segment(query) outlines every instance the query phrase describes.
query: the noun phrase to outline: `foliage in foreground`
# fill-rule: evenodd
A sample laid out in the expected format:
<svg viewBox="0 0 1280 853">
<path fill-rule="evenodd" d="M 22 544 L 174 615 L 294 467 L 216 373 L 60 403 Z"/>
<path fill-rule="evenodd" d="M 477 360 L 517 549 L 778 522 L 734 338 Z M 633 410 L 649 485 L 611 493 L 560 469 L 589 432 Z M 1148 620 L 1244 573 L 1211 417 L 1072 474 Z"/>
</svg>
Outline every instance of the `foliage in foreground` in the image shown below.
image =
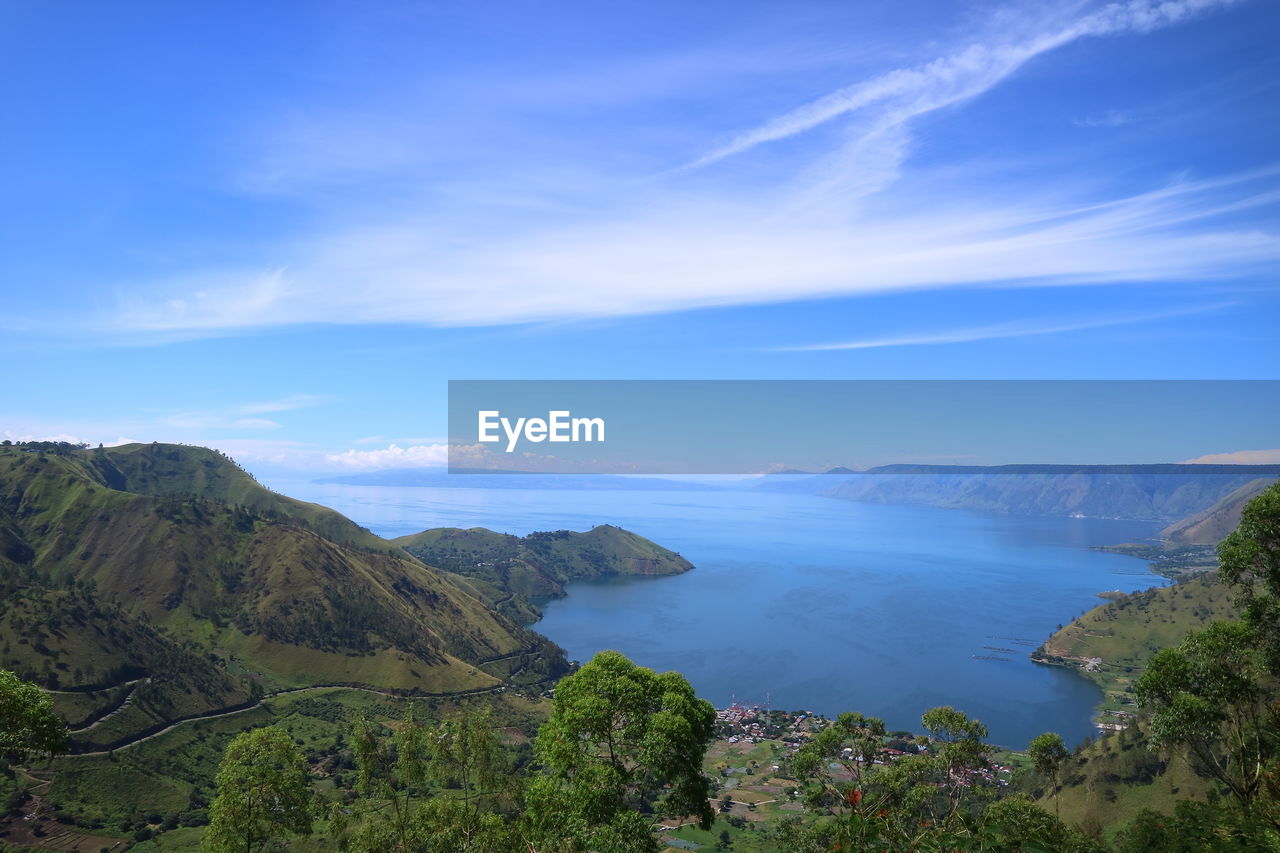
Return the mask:
<svg viewBox="0 0 1280 853">
<path fill-rule="evenodd" d="M 0 762 L 9 761 L 21 762 L 36 756 L 57 754 L 65 749 L 67 738 L 67 725 L 55 714 L 50 697 L 35 684 L 21 679 L 14 673 L 0 669 Z"/>
<path fill-rule="evenodd" d="M 250 853 L 270 849 L 286 836 L 310 834 L 312 819 L 312 795 L 307 764 L 287 733 L 275 727 L 265 727 L 244 732 L 233 739 L 220 766 L 216 781 L 218 793 L 209 809 L 210 825 L 203 839 L 203 847 L 212 853 Z"/>
<path fill-rule="evenodd" d="M 781 847 L 793 853 L 817 853 L 821 851 L 1091 851 L 1104 849 L 1097 842 L 1071 830 L 1024 795 L 1000 798 L 1001 788 L 990 768 L 986 726 L 951 707 L 928 710 L 921 721 L 930 738 L 925 750 L 879 764 L 886 728 L 881 720 L 847 712 L 798 752 L 791 767 L 806 780 L 805 801 L 810 810 L 824 817 L 808 821 L 793 818 L 778 828 Z M 1044 761 L 1047 767 L 1053 750 L 1047 750 Z"/>
</svg>

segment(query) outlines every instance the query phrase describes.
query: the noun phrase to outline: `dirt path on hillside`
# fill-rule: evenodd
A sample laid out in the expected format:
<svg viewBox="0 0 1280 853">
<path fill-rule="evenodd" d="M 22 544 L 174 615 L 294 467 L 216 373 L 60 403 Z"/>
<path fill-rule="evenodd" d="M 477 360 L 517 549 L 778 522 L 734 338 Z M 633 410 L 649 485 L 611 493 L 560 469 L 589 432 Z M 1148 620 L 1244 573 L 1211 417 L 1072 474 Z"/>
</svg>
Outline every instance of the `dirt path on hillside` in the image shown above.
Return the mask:
<svg viewBox="0 0 1280 853">
<path fill-rule="evenodd" d="M 155 732 L 142 736 L 107 749 L 65 755 L 60 758 L 99 757 L 123 750 L 160 736 L 188 723 L 225 717 L 243 713 L 262 707 L 268 700 L 286 695 L 319 690 L 334 689 L 357 690 L 396 699 L 447 699 L 482 695 L 506 690 L 506 685 L 452 692 L 408 695 L 385 690 L 341 684 L 322 684 L 304 687 L 283 689 L 263 697 L 253 704 L 244 707 L 195 715 L 178 720 Z"/>
<path fill-rule="evenodd" d="M 130 688 L 123 696 L 119 704 L 114 708 L 89 724 L 76 728 L 69 728 L 68 732 L 72 735 L 86 732 L 118 714 L 130 705 L 138 689 L 137 684 L 142 683 L 150 683 L 150 677 L 130 681 L 111 689 L 116 689 L 121 686 L 126 686 Z"/>
</svg>

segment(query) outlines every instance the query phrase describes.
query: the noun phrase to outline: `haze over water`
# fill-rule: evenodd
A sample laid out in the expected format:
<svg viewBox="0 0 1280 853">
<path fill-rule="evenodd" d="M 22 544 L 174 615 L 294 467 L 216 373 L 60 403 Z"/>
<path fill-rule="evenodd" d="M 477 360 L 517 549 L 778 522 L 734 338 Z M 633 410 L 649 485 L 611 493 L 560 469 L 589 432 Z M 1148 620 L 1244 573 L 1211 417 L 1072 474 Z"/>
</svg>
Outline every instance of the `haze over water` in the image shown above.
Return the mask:
<svg viewBox="0 0 1280 853">
<path fill-rule="evenodd" d="M 989 516 L 954 510 L 865 504 L 817 497 L 745 491 L 592 491 L 382 487 L 289 482 L 276 486 L 285 494 L 331 506 L 381 535 L 392 537 L 440 526 L 481 527 L 517 534 L 560 528 L 583 530 L 604 522 L 628 528 L 684 555 L 697 568 L 682 576 L 574 583 L 567 598 L 545 604 L 543 620 L 533 626 L 582 662 L 601 649 L 617 649 L 644 666 L 684 673 L 702 696 L 722 708 L 732 700 L 833 714 L 852 709 L 884 718 L 890 729 L 920 730 L 919 715 L 932 706 L 951 704 L 989 725 L 991 742 L 1018 748 L 1044 730 L 1058 731 L 1072 744 L 1095 732 L 1090 719 L 1100 693 L 1075 672 L 1033 664 L 1027 656 L 1060 624 L 1103 602 L 1096 593 L 1112 589 L 1130 591 L 1166 583 L 1134 558 L 1087 550 L 1090 545 L 1119 543 L 1152 536 L 1160 526 L 1142 522 Z"/>
</svg>

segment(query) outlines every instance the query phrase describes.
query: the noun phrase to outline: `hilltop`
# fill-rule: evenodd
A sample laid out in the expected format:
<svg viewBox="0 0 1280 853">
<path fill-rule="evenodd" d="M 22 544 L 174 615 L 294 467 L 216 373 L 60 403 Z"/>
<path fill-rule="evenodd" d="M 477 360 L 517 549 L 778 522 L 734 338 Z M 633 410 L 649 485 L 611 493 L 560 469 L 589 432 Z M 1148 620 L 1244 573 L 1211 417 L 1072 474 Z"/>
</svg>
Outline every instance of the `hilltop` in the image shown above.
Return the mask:
<svg viewBox="0 0 1280 853">
<path fill-rule="evenodd" d="M 490 609 L 462 578 L 431 567 L 325 507 L 293 500 L 265 489 L 226 457 L 204 448 L 159 444 L 134 444 L 110 449 L 44 445 L 0 447 L 0 570 L 7 593 L 0 602 L 0 665 L 68 693 L 69 716 L 117 712 L 79 740 L 84 744 L 121 740 L 172 719 L 249 703 L 264 690 L 324 684 L 353 684 L 405 692 L 450 693 L 500 688 L 506 678 L 484 671 L 487 660 L 500 659 L 530 683 L 551 680 L 567 669 L 562 652 L 549 641 Z M 134 688 L 127 709 L 117 705 L 124 686 Z"/>
<path fill-rule="evenodd" d="M 565 530 L 532 533 L 522 538 L 481 528 L 438 528 L 391 540 L 422 561 L 465 577 L 481 597 L 523 623 L 531 623 L 540 617 L 537 603 L 565 595 L 565 585 L 573 580 L 619 575 L 663 576 L 682 573 L 694 568 L 686 559 L 644 537 L 611 525 L 599 525 L 584 533 Z"/>
</svg>

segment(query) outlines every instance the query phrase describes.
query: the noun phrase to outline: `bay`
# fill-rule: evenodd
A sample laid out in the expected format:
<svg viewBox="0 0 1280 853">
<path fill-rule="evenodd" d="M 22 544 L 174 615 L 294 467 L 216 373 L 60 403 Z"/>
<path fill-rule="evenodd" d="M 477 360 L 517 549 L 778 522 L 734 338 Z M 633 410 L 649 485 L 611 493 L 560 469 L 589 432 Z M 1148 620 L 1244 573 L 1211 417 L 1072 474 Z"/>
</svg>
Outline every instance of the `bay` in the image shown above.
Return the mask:
<svg viewBox="0 0 1280 853">
<path fill-rule="evenodd" d="M 1058 731 L 1072 744 L 1095 732 L 1090 719 L 1099 691 L 1074 672 L 1032 663 L 1027 655 L 1060 625 L 1101 602 L 1096 593 L 1112 589 L 1131 591 L 1167 583 L 1133 558 L 1088 548 L 1154 536 L 1156 524 L 1114 520 L 991 516 L 957 510 L 866 504 L 810 496 L 747 491 L 595 491 L 396 487 L 289 482 L 273 484 L 280 492 L 333 507 L 382 536 L 392 537 L 440 526 L 489 528 L 518 535 L 552 529 L 584 530 L 602 522 L 625 527 L 681 553 L 696 569 L 676 577 L 616 579 L 571 584 L 566 598 L 547 603 L 536 627 L 581 662 L 602 649 L 617 649 L 645 667 L 682 672 L 717 708 L 734 701 L 828 714 L 852 709 L 883 718 L 891 729 L 919 730 L 920 714 L 937 705 L 952 705 L 988 724 L 992 742 L 1018 749 L 1042 731 Z"/>
</svg>

